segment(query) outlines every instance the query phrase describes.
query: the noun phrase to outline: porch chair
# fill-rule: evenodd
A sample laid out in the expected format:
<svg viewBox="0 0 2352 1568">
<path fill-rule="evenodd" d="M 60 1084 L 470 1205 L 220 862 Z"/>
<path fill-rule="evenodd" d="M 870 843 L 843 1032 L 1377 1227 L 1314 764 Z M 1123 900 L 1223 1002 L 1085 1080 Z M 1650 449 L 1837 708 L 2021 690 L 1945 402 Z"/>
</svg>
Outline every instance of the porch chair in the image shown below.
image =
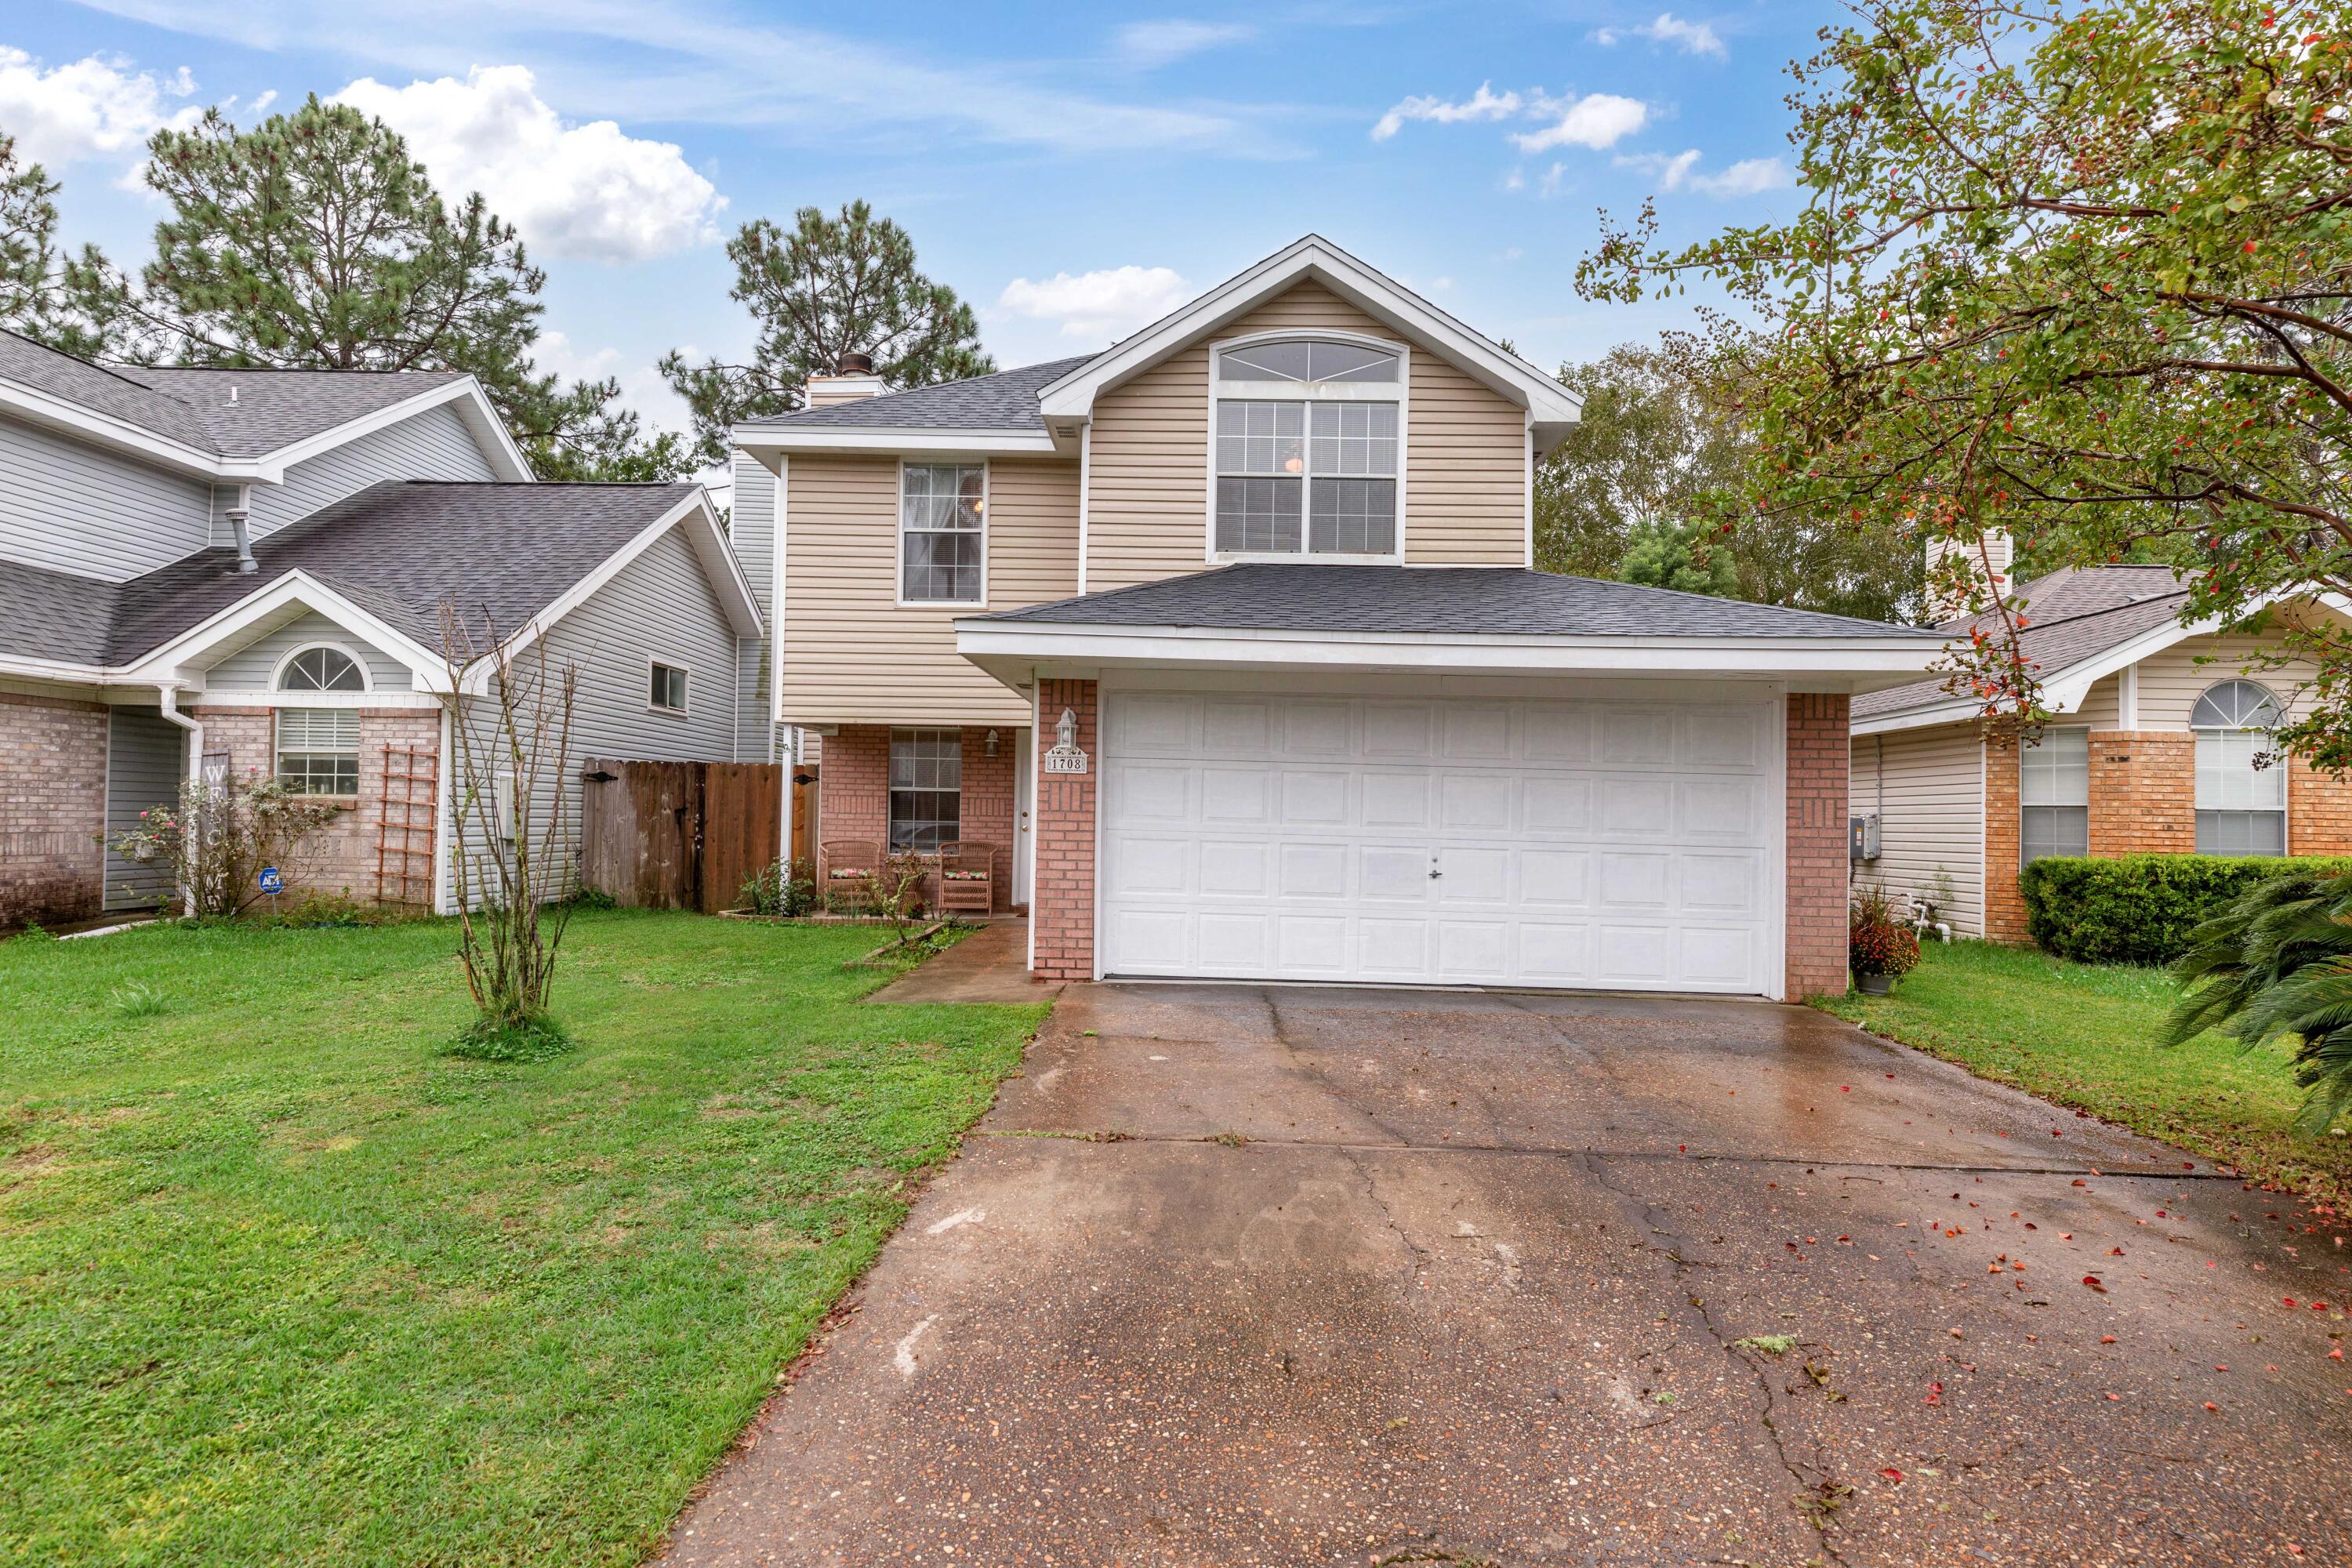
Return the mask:
<svg viewBox="0 0 2352 1568">
<path fill-rule="evenodd" d="M 838 839 L 824 841 L 820 846 L 820 885 L 822 900 L 828 910 L 835 910 L 837 904 L 845 903 L 855 911 L 866 913 L 871 899 L 871 878 L 882 868 L 882 854 L 876 841 Z"/>
<path fill-rule="evenodd" d="M 992 884 L 995 846 L 979 841 L 956 841 L 942 844 L 940 849 L 940 880 L 939 907 L 942 913 L 972 912 L 986 914 L 992 909 Z"/>
</svg>

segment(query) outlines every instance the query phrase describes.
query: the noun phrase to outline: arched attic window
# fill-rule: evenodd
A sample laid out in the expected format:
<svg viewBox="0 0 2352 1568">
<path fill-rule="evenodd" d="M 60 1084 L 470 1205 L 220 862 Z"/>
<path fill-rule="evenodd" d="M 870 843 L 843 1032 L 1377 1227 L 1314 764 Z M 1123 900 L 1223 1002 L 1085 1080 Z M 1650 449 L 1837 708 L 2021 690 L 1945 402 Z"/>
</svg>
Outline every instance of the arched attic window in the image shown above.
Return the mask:
<svg viewBox="0 0 2352 1568">
<path fill-rule="evenodd" d="M 369 689 L 366 673 L 360 662 L 345 651 L 329 645 L 317 645 L 301 649 L 281 663 L 278 672 L 277 689 L 283 691 L 363 691 Z"/>
<path fill-rule="evenodd" d="M 1395 557 L 1399 542 L 1399 480 L 1403 455 L 1406 355 L 1403 346 L 1349 335 L 1295 334 L 1251 338 L 1218 345 L 1213 360 L 1214 471 L 1212 498 L 1213 552 L 1216 556 Z"/>
<path fill-rule="evenodd" d="M 2196 734 L 2196 849 L 2204 854 L 2281 856 L 2285 853 L 2285 773 L 2280 760 L 2271 755 L 2271 733 L 2283 721 L 2281 707 L 2269 690 L 2248 679 L 2231 679 L 2215 684 L 2200 697 L 2191 712 L 2190 726 Z"/>
</svg>

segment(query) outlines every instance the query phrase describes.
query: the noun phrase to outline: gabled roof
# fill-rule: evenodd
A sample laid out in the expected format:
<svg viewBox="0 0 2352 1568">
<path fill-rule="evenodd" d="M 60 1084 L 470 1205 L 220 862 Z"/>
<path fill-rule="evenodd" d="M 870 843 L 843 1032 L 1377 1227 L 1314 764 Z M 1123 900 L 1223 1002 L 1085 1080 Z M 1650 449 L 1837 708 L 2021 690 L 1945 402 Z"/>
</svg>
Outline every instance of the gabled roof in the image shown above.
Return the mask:
<svg viewBox="0 0 2352 1568">
<path fill-rule="evenodd" d="M 903 391 L 837 405 L 745 420 L 745 426 L 810 428 L 864 427 L 929 430 L 939 429 L 1044 433 L 1045 426 L 1035 398 L 1039 389 L 1097 357 L 1087 355 L 1043 363 L 960 381 Z"/>
<path fill-rule="evenodd" d="M 2189 590 L 2171 568 L 2160 566 L 2067 568 L 2031 581 L 2016 591 L 2029 622 L 2019 637 L 2021 650 L 2044 685 L 2153 630 L 2177 622 Z M 1974 716 L 1975 705 L 1948 691 L 1940 677 L 1854 698 L 1852 712 L 1855 724 L 1954 704 L 1954 720 Z M 1937 635 L 1965 638 L 1973 630 L 1995 631 L 1999 618 L 1990 614 L 1945 623 Z"/>
<path fill-rule="evenodd" d="M 687 521 L 697 529 L 696 545 L 740 636 L 757 634 L 758 612 L 698 484 L 537 484 L 409 480 L 379 482 L 253 542 L 258 572 L 239 575 L 233 549 L 209 549 L 116 586 L 0 562 L 0 655 L 125 671 L 196 630 L 220 622 L 290 579 L 316 584 L 436 658 L 443 652 L 439 607 L 446 598 L 476 627 L 510 637 L 538 619 L 551 618 L 669 526 Z"/>
<path fill-rule="evenodd" d="M 493 461 L 515 479 L 530 479 L 528 467 L 475 380 L 466 373 L 240 369 L 99 364 L 0 330 L 0 407 L 163 464 L 220 480 L 277 479 L 287 463 L 438 403 L 454 401 Z"/>
<path fill-rule="evenodd" d="M 1646 586 L 1514 568 L 1435 567 L 1300 563 L 1249 563 L 971 618 L 964 624 L 1055 624 L 1101 626 L 1244 629 L 1377 634 L 1581 637 L 1939 638 L 1941 634 L 1912 627 Z"/>
</svg>

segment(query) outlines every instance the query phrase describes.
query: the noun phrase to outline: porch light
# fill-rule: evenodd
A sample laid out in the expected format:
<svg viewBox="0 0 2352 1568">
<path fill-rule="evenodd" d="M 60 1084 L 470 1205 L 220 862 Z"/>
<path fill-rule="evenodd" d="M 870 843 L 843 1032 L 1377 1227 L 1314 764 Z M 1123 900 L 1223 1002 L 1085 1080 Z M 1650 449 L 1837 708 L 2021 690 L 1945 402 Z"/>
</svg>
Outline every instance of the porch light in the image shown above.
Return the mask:
<svg viewBox="0 0 2352 1568">
<path fill-rule="evenodd" d="M 1000 741 L 999 731 L 991 728 L 986 733 L 984 739 L 984 752 L 990 758 L 996 758 L 999 753 Z"/>
</svg>

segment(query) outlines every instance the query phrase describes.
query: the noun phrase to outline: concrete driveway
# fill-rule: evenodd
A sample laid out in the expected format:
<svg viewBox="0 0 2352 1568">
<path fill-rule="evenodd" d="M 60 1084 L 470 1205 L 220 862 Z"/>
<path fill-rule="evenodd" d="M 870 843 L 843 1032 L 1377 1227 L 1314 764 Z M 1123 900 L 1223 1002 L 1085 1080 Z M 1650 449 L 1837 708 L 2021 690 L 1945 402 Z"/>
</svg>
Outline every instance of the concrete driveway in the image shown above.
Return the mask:
<svg viewBox="0 0 2352 1568">
<path fill-rule="evenodd" d="M 923 1198 L 832 1331 L 675 1531 L 674 1563 L 1301 1564 L 2298 1563 L 2352 1561 L 2341 1461 L 2352 1435 L 2352 1368 L 2336 1359 L 2348 1283 L 2337 1226 L 2157 1144 L 1987 1084 L 1805 1009 L 1763 1004 L 1250 987 L 1073 986 L 982 1131 Z"/>
</svg>

